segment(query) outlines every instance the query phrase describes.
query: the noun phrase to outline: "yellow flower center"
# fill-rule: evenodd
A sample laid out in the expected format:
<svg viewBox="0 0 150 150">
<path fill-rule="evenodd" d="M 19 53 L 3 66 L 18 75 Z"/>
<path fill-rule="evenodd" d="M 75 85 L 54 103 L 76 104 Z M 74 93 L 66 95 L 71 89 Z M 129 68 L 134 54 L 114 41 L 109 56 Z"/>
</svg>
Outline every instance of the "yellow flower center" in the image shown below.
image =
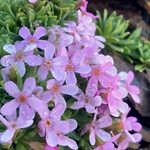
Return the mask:
<svg viewBox="0 0 150 150">
<path fill-rule="evenodd" d="M 71 63 L 68 63 L 67 67 L 66 65 L 66 71 L 74 71 L 74 67 Z"/>
<path fill-rule="evenodd" d="M 51 127 L 51 121 L 48 119 L 47 118 L 44 122 L 45 125 L 49 127 L 50 125 Z"/>
<path fill-rule="evenodd" d="M 92 71 L 92 74 L 96 76 L 100 75 L 101 73 L 101 72 L 98 68 L 94 68 Z"/>
<path fill-rule="evenodd" d="M 47 67 L 51 67 L 52 65 L 51 61 L 49 60 L 48 60 L 44 62 L 44 65 Z"/>
<path fill-rule="evenodd" d="M 33 37 L 32 37 L 28 39 L 28 42 L 31 44 L 36 42 L 36 39 Z"/>
<path fill-rule="evenodd" d="M 25 95 L 20 95 L 19 98 L 19 102 L 22 103 L 26 102 L 27 98 Z"/>
<path fill-rule="evenodd" d="M 57 84 L 55 84 L 52 89 L 53 92 L 56 93 L 59 91 L 59 85 Z"/>
</svg>

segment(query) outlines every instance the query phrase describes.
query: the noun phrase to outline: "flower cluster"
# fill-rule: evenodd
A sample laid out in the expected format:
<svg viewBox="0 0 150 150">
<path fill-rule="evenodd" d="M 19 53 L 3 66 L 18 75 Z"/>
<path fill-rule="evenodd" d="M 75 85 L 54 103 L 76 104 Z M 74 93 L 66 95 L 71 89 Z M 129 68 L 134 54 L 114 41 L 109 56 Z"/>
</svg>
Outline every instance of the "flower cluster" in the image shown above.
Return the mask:
<svg viewBox="0 0 150 150">
<path fill-rule="evenodd" d="M 17 133 L 21 129 L 26 128 L 32 125 L 37 114 L 40 119 L 37 125 L 39 136 L 45 138 L 47 145 L 44 149 L 59 149 L 55 146 L 67 146 L 74 150 L 78 149 L 78 145 L 68 134 L 77 129 L 78 124 L 76 120 L 71 118 L 65 119 L 62 117 L 66 109 L 73 110 L 84 109 L 91 118 L 91 122 L 85 125 L 81 132 L 81 135 L 88 134 L 89 136 L 89 142 L 94 150 L 122 150 L 128 147 L 129 142 L 139 142 L 141 139 L 141 134 L 139 133 L 141 126 L 135 117 L 129 117 L 127 116 L 130 109 L 128 105 L 123 99 L 130 94 L 135 103 L 140 103 L 139 94 L 139 89 L 134 85 L 132 83 L 134 76 L 132 72 L 126 73 L 124 72 L 118 73 L 111 56 L 101 54 L 101 49 L 103 49 L 105 40 L 103 37 L 95 35 L 96 27 L 94 20 L 98 17 L 86 11 L 87 5 L 87 1 L 83 0 L 80 4 L 80 8 L 78 11 L 78 18 L 77 22 L 69 21 L 64 27 L 56 26 L 46 29 L 43 27 L 37 27 L 34 33 L 32 34 L 27 27 L 22 27 L 19 31 L 19 35 L 24 40 L 16 42 L 14 45 L 9 44 L 5 45 L 4 49 L 8 54 L 1 58 L 1 64 L 4 68 L 2 70 L 2 74 L 5 81 L 4 87 L 6 91 L 13 99 L 5 103 L 1 108 L 0 121 L 6 126 L 6 130 L 0 133 L 0 142 L 3 144 L 11 144 Z M 15 68 L 17 74 L 25 80 L 21 90 L 15 81 L 10 81 L 10 71 Z M 28 71 L 27 67 L 33 68 L 37 68 L 36 76 L 24 78 Z M 69 97 L 72 97 L 74 101 L 71 105 L 68 105 Z M 82 83 L 87 86 L 84 90 L 81 83 Z M 38 83 L 44 83 L 44 85 Z"/>
</svg>

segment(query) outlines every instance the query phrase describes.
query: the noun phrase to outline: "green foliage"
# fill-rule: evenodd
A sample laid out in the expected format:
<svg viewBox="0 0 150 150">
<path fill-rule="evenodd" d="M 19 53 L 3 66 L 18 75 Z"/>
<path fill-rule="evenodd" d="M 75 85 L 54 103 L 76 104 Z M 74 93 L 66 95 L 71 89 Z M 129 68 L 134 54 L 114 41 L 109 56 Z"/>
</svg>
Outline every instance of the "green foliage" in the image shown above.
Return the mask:
<svg viewBox="0 0 150 150">
<path fill-rule="evenodd" d="M 0 0 L 0 56 L 2 56 L 6 53 L 2 50 L 3 45 L 7 43 L 11 43 L 15 41 L 19 40 L 18 31 L 19 27 L 25 26 L 29 27 L 32 32 L 37 26 L 41 25 L 45 27 L 54 25 L 58 24 L 60 25 L 64 23 L 67 19 L 74 19 L 75 15 L 75 7 L 76 1 L 74 0 L 39 0 L 36 4 L 32 4 L 27 1 L 29 0 Z"/>
<path fill-rule="evenodd" d="M 145 42 L 147 41 L 142 40 L 141 35 L 141 29 L 137 29 L 133 31 L 132 32 L 129 26 L 129 21 L 125 20 L 122 15 L 117 15 L 116 12 L 110 13 L 109 15 L 107 10 L 104 10 L 103 14 L 98 13 L 100 17 L 97 21 L 96 23 L 97 25 L 97 34 L 98 34 L 106 38 L 106 40 L 105 45 L 107 50 L 112 50 L 112 51 L 121 53 L 123 57 L 131 63 L 135 65 L 135 70 L 140 71 L 138 72 L 143 72 L 145 69 L 150 68 L 150 42 Z"/>
</svg>

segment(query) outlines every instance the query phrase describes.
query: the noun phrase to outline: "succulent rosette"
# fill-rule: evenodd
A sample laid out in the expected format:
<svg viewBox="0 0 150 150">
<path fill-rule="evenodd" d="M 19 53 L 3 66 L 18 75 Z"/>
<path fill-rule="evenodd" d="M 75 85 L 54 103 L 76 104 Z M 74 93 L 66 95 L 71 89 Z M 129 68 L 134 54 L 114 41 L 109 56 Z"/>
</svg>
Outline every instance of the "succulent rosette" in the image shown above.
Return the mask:
<svg viewBox="0 0 150 150">
<path fill-rule="evenodd" d="M 7 44 L 2 48 L 8 53 L 1 58 L 3 85 L 4 89 L 7 94 L 7 98 L 2 105 L 0 111 L 0 121 L 1 125 L 0 140 L 1 146 L 13 150 L 19 150 L 23 149 L 27 150 L 33 148 L 34 143 L 42 145 L 41 149 L 46 150 L 70 149 L 75 150 L 79 149 L 100 150 L 125 150 L 130 142 L 136 143 L 140 141 L 142 137 L 140 133 L 141 127 L 136 118 L 128 115 L 130 108 L 124 98 L 130 95 L 135 103 L 140 103 L 138 86 L 132 85 L 134 77 L 133 72 L 125 73 L 126 72 L 119 73 L 114 65 L 113 58 L 108 55 L 104 55 L 100 52 L 104 47 L 105 38 L 95 34 L 96 30 L 95 20 L 97 17 L 87 11 L 87 0 L 82 0 L 79 4 L 79 8 L 77 12 L 77 21 L 68 21 L 62 26 L 55 25 L 50 27 L 40 25 L 36 27 L 34 32 L 26 26 L 22 26 L 17 33 L 21 40 L 11 44 Z M 33 6 L 39 1 L 30 1 Z"/>
</svg>

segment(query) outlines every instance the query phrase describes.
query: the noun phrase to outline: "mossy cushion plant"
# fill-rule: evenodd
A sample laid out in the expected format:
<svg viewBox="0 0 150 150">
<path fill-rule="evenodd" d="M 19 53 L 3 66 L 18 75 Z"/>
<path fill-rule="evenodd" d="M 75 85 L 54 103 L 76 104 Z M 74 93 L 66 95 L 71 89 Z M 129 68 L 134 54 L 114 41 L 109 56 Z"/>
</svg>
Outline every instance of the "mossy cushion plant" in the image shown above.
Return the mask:
<svg viewBox="0 0 150 150">
<path fill-rule="evenodd" d="M 135 65 L 135 69 L 141 72 L 145 69 L 146 66 L 150 66 L 146 63 L 149 63 L 149 60 L 147 56 L 149 56 L 150 51 L 148 47 L 149 47 L 149 44 L 148 44 L 141 39 L 141 29 L 137 29 L 133 31 L 132 32 L 130 28 L 129 30 L 129 21 L 125 20 L 122 15 L 118 15 L 116 14 L 118 13 L 114 12 L 109 15 L 107 10 L 104 10 L 104 12 L 102 14 L 98 12 L 99 18 L 97 21 L 97 32 L 100 36 L 101 35 L 106 38 L 105 47 L 106 45 L 107 50 L 111 50 L 117 52 L 122 53 L 124 58 Z"/>
<path fill-rule="evenodd" d="M 17 40 L 19 40 L 18 31 L 19 28 L 23 26 L 27 26 L 32 32 L 37 26 L 41 25 L 45 27 L 54 25 L 58 24 L 60 25 L 64 23 L 67 19 L 71 19 L 71 21 L 74 17 L 75 7 L 77 1 L 73 0 L 41 0 L 35 3 L 36 4 L 32 4 L 27 0 L 0 0 L 0 56 L 3 56 L 4 54 L 3 48 L 4 44 L 8 43 L 12 43 Z"/>
</svg>

